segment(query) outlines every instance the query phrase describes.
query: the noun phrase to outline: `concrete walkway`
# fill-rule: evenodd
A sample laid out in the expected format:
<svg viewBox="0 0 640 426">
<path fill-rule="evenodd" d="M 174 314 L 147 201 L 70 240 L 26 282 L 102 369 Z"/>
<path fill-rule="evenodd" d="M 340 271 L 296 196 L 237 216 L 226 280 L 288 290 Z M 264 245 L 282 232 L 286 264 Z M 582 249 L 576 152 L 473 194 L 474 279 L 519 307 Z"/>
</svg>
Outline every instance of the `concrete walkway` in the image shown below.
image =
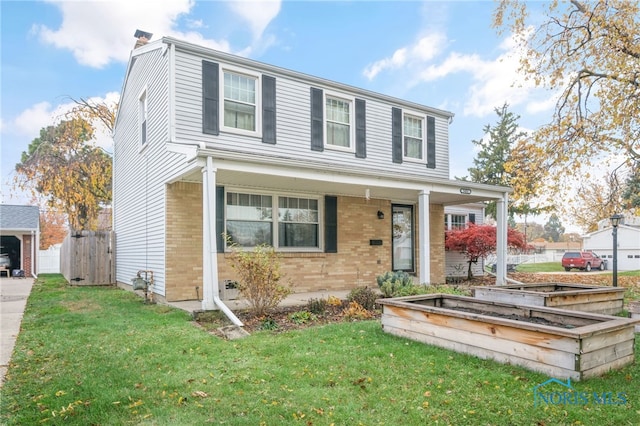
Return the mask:
<svg viewBox="0 0 640 426">
<path fill-rule="evenodd" d="M 8 368 L 19 331 L 28 296 L 29 296 L 34 280 L 31 278 L 0 278 L 0 387 L 3 384 Z"/>
</svg>

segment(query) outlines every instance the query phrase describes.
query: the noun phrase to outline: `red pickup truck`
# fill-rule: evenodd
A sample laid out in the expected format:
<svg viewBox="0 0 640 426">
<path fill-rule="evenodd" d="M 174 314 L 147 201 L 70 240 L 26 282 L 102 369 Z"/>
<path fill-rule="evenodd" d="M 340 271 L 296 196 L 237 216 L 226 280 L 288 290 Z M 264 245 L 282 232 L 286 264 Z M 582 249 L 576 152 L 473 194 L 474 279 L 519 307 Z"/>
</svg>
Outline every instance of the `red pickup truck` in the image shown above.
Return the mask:
<svg viewBox="0 0 640 426">
<path fill-rule="evenodd" d="M 605 270 L 605 261 L 593 252 L 566 252 L 562 259 L 562 266 L 566 271 L 570 271 L 572 268 L 587 271 L 591 271 L 591 269 L 596 269 Z"/>
</svg>

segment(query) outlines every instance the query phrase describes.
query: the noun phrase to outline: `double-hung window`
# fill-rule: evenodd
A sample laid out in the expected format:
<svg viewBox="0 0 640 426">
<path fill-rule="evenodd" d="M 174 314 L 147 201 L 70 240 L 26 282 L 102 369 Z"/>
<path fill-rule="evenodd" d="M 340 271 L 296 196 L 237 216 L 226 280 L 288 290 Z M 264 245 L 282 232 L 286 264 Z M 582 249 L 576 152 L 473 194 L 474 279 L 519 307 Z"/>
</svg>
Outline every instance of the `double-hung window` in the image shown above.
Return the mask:
<svg viewBox="0 0 640 426">
<path fill-rule="evenodd" d="M 416 115 L 409 113 L 405 113 L 403 116 L 403 159 L 411 161 L 418 161 L 423 162 L 425 158 L 425 154 L 424 125 L 425 121 L 424 116 Z"/>
<path fill-rule="evenodd" d="M 464 229 L 466 226 L 466 216 L 464 215 L 450 214 L 449 217 L 449 229 Z"/>
<path fill-rule="evenodd" d="M 320 248 L 319 202 L 317 198 L 308 198 L 234 192 L 226 192 L 226 232 L 232 242 L 243 247 L 252 247 L 262 244 L 270 245 L 280 249 L 296 248 L 301 249 L 316 249 Z"/>
<path fill-rule="evenodd" d="M 287 197 L 278 197 L 278 247 L 298 247 L 315 248 L 319 247 L 318 239 L 319 231 L 318 199 L 314 199 Z"/>
<path fill-rule="evenodd" d="M 272 197 L 264 195 L 228 192 L 226 198 L 226 232 L 232 242 L 244 247 L 250 247 L 265 244 L 272 245 L 273 222 L 272 205 Z"/>
<path fill-rule="evenodd" d="M 236 131 L 253 135 L 257 134 L 260 127 L 260 100 L 259 83 L 260 79 L 258 75 L 252 75 L 236 72 L 231 70 L 223 69 L 222 75 L 223 95 L 222 121 L 223 125 L 227 130 Z"/>
<path fill-rule="evenodd" d="M 354 151 L 354 141 L 353 108 L 354 100 L 349 98 L 339 96 L 329 93 L 325 94 L 325 146 L 328 148 L 333 148 L 350 151 Z"/>
</svg>

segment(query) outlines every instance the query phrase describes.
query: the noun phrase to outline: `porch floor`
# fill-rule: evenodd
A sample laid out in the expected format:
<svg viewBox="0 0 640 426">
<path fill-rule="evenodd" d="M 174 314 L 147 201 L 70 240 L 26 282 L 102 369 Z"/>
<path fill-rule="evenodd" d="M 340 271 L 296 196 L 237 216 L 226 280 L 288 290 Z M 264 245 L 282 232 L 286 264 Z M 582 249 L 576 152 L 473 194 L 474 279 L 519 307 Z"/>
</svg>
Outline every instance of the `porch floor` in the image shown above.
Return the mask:
<svg viewBox="0 0 640 426">
<path fill-rule="evenodd" d="M 346 299 L 351 290 L 338 290 L 336 291 L 321 291 L 301 293 L 294 293 L 290 295 L 278 305 L 282 307 L 303 306 L 311 299 L 326 299 L 330 296 L 334 296 L 342 300 Z M 202 302 L 198 300 L 189 300 L 187 301 L 165 302 L 170 306 L 192 313 L 202 311 Z M 232 311 L 245 309 L 249 307 L 249 305 L 245 299 L 238 299 L 236 300 L 222 300 Z"/>
</svg>

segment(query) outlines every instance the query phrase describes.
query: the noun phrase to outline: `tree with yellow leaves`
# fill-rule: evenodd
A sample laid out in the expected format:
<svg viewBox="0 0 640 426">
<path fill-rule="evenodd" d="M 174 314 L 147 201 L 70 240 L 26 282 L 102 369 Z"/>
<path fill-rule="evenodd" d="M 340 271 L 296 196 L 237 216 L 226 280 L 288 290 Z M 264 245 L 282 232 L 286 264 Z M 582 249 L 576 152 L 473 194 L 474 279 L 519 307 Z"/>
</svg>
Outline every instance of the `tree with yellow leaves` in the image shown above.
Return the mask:
<svg viewBox="0 0 640 426">
<path fill-rule="evenodd" d="M 97 218 L 101 206 L 111 202 L 111 186 L 112 164 L 111 157 L 93 143 L 94 127 L 82 117 L 62 121 L 57 125 L 41 129 L 40 136 L 32 141 L 27 151 L 22 153 L 21 162 L 16 165 L 16 184 L 22 189 L 35 191 L 44 197 L 51 208 L 63 212 L 67 215 L 71 228 L 78 230 L 95 230 L 97 223 Z"/>
<path fill-rule="evenodd" d="M 552 195 L 560 193 L 566 196 L 568 189 L 572 189 L 577 177 L 580 182 L 589 178 L 589 168 L 606 156 L 618 159 L 614 166 L 634 167 L 640 160 L 640 35 L 640 6 L 638 2 L 623 0 L 601 0 L 593 1 L 571 0 L 567 2 L 552 1 L 547 4 L 545 22 L 533 31 L 527 22 L 528 16 L 527 1 L 501 0 L 494 13 L 494 26 L 501 31 L 508 30 L 512 32 L 523 51 L 520 63 L 520 71 L 538 86 L 560 92 L 553 116 L 549 123 L 536 131 L 532 138 L 518 147 L 519 157 L 512 158 L 506 169 L 525 171 L 516 183 L 525 186 L 534 186 L 545 180 Z M 612 206 L 613 211 L 618 211 L 624 206 Z M 526 169 L 518 162 L 527 160 Z"/>
</svg>

